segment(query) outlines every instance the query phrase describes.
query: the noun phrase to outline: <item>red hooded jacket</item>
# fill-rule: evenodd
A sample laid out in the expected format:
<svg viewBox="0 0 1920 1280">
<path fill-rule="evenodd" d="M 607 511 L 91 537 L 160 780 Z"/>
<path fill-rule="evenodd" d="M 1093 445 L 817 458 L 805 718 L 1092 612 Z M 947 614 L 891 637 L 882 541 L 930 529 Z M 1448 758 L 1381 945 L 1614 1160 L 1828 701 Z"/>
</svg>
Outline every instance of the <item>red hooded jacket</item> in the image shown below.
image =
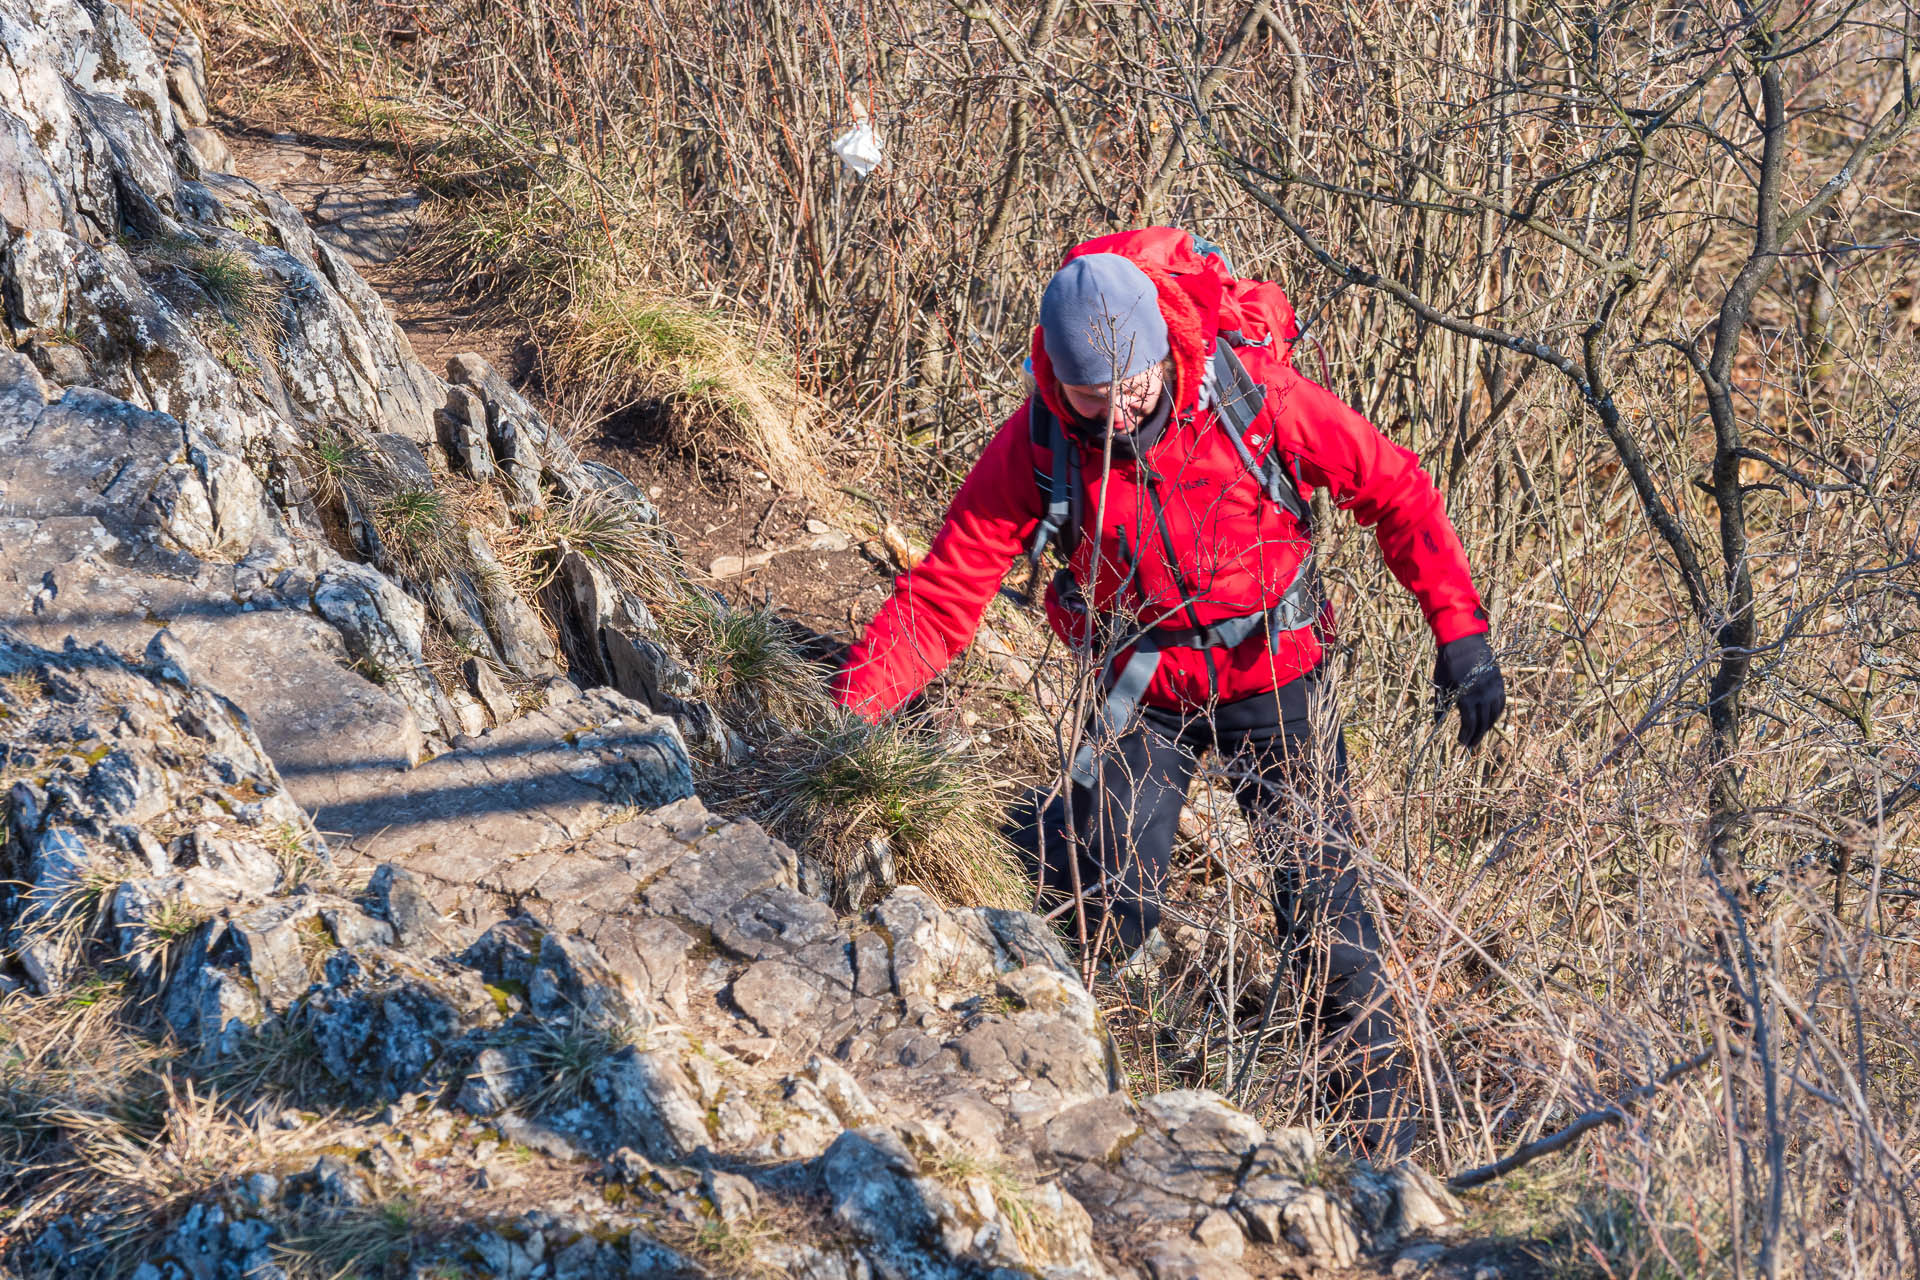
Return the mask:
<svg viewBox="0 0 1920 1280">
<path fill-rule="evenodd" d="M 1085 487 L 1080 538 L 1069 565 L 1090 609 L 1174 628 L 1200 627 L 1267 609 L 1285 593 L 1309 549 L 1298 523 L 1263 494 L 1210 409 L 1197 407 L 1199 386 L 1218 331 L 1218 284 L 1200 276 L 1173 276 L 1142 264 L 1157 285 L 1174 361 L 1174 412 L 1162 436 L 1137 460 L 1116 458 L 1103 476 L 1101 451 L 1078 443 Z M 1051 473 L 1051 454 L 1032 442 L 1026 405 L 1002 424 L 963 483 L 927 556 L 897 583 L 835 679 L 838 702 L 873 720 L 890 713 L 944 669 L 970 641 L 1011 564 L 1028 548 L 1044 510 L 1038 475 Z M 1275 448 L 1294 461 L 1306 490 L 1325 486 L 1361 524 L 1374 527 L 1383 556 L 1398 580 L 1415 595 L 1440 644 L 1489 629 L 1463 553 L 1437 489 L 1414 455 L 1268 348 L 1247 346 L 1237 352 L 1251 377 L 1268 391 L 1264 406 L 1244 437 L 1256 461 Z M 1259 631 L 1232 650 L 1165 649 L 1143 702 L 1183 712 L 1272 690 L 1314 669 L 1323 652 L 1312 627 L 1268 637 Z M 1048 589 L 1049 623 L 1071 645 L 1087 643 L 1087 618 Z M 1036 329 L 1031 359 L 1038 392 L 1061 421 L 1070 420 Z"/>
</svg>

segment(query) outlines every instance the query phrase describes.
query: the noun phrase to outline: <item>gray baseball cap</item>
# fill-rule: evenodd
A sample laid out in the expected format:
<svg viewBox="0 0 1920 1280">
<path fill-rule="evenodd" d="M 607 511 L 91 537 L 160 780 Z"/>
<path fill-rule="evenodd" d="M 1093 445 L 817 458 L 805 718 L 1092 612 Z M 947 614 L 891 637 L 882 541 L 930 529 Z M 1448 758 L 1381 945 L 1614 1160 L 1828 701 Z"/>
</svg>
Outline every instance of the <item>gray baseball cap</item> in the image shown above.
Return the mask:
<svg viewBox="0 0 1920 1280">
<path fill-rule="evenodd" d="M 1131 377 L 1170 355 L 1167 326 L 1158 305 L 1158 291 L 1152 280 L 1135 264 L 1119 254 L 1101 253 L 1074 258 L 1051 279 L 1041 299 L 1040 318 L 1044 347 L 1056 377 L 1065 385 L 1096 386 Z"/>
</svg>

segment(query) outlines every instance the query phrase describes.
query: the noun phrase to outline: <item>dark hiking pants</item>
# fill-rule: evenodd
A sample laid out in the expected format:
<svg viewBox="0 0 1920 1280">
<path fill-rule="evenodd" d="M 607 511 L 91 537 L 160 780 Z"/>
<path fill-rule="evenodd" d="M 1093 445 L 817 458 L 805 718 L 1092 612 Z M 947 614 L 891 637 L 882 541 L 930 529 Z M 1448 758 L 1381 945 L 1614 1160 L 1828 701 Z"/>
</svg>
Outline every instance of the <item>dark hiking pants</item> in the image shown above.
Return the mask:
<svg viewBox="0 0 1920 1280">
<path fill-rule="evenodd" d="M 1320 992 L 1317 1016 L 1337 1111 L 1355 1124 L 1357 1145 L 1379 1163 L 1390 1163 L 1410 1150 L 1412 1138 L 1397 1012 L 1380 967 L 1378 930 L 1350 856 L 1352 825 L 1344 742 L 1336 727 L 1329 747 L 1314 744 L 1308 707 L 1317 681 L 1309 675 L 1277 690 L 1184 717 L 1149 706 L 1131 729 L 1099 752 L 1095 786 L 1071 788 L 1081 886 L 1088 892 L 1088 937 L 1124 957 L 1160 923 L 1162 895 L 1180 814 L 1201 750 L 1212 750 L 1230 779 L 1269 872 L 1280 947 L 1306 990 Z M 1047 815 L 1029 814 L 1015 824 L 1014 840 L 1028 850 L 1049 894 L 1072 894 L 1064 805 L 1056 800 Z"/>
</svg>

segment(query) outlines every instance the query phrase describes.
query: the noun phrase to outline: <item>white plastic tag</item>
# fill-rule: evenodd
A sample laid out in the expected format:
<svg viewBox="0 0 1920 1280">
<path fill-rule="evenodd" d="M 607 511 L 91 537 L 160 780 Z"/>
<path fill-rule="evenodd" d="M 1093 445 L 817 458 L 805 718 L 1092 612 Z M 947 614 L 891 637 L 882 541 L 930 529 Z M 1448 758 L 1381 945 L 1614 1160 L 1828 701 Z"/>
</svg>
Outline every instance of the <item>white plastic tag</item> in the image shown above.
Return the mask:
<svg viewBox="0 0 1920 1280">
<path fill-rule="evenodd" d="M 882 142 L 870 122 L 862 117 L 850 129 L 833 140 L 829 148 L 858 177 L 866 177 L 883 159 Z"/>
</svg>

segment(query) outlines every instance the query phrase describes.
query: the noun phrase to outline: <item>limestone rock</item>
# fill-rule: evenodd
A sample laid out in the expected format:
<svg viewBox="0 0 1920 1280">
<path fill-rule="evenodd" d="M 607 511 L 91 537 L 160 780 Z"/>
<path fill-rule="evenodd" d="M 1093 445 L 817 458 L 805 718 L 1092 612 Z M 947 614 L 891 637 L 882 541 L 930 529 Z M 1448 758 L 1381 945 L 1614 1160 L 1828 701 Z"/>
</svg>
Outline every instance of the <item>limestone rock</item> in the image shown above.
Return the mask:
<svg viewBox="0 0 1920 1280">
<path fill-rule="evenodd" d="M 204 172 L 224 174 L 231 171 L 232 159 L 231 154 L 223 138 L 215 131 L 205 127 L 192 125 L 182 128 L 182 135 Z"/>
<path fill-rule="evenodd" d="M 255 1218 L 230 1218 L 225 1209 L 215 1203 L 192 1204 L 169 1233 L 157 1256 L 146 1258 L 132 1274 L 135 1280 L 170 1280 L 177 1276 L 234 1278 L 283 1274 L 273 1247 L 280 1235 L 272 1224 Z"/>
<path fill-rule="evenodd" d="M 1319 1264 L 1342 1268 L 1351 1266 L 1359 1255 L 1359 1240 L 1346 1207 L 1327 1194 L 1323 1188 L 1313 1187 L 1305 1190 L 1284 1208 L 1282 1217 L 1286 1227 L 1286 1238 L 1304 1254 Z"/>
<path fill-rule="evenodd" d="M 9 834 L 0 872 L 25 889 L 0 915 L 0 939 L 18 951 L 36 987 L 45 992 L 61 986 L 81 959 L 90 920 L 74 914 L 90 897 L 89 883 L 143 881 L 148 889 L 108 894 L 101 908 L 119 911 L 120 938 L 131 945 L 161 899 L 190 894 L 202 906 L 270 892 L 281 874 L 263 846 L 285 829 L 305 831 L 304 818 L 282 788 L 277 772 L 244 717 L 227 701 L 156 666 L 134 665 L 102 648 L 45 651 L 0 628 L 0 674 L 11 681 L 4 717 L 7 759 L 16 766 L 31 763 L 40 781 L 16 783 L 6 809 Z M 254 1017 L 254 1001 L 215 983 L 193 1000 L 191 1019 L 220 1032 L 229 1021 Z M 156 839 L 145 828 L 205 808 L 230 816 L 227 839 L 197 831 L 167 840 Z"/>
<path fill-rule="evenodd" d="M 1193 1238 L 1212 1253 L 1229 1260 L 1237 1261 L 1244 1255 L 1246 1243 L 1245 1237 L 1239 1224 L 1231 1215 L 1221 1210 L 1216 1209 L 1207 1213 L 1193 1229 Z"/>
<path fill-rule="evenodd" d="M 1162 1240 L 1149 1245 L 1143 1252 L 1151 1280 L 1249 1280 L 1248 1272 L 1235 1262 L 1193 1242 L 1176 1240 Z"/>
<path fill-rule="evenodd" d="M 570 934 L 549 934 L 542 939 L 528 985 L 529 1005 L 534 1016 L 552 1023 L 580 1022 L 644 1032 L 652 1020 L 646 1001 L 631 978 L 609 967 L 591 943 Z"/>
<path fill-rule="evenodd" d="M 495 470 L 487 437 L 487 412 L 485 403 L 471 387 L 456 385 L 449 387 L 445 405 L 434 414 L 440 442 L 457 471 L 478 482 L 485 483 L 493 478 Z"/>
<path fill-rule="evenodd" d="M 1066 1163 L 1108 1162 L 1124 1143 L 1140 1131 L 1140 1125 L 1125 1097 L 1119 1094 L 1106 1094 L 1065 1109 L 1046 1123 L 1045 1143 L 1052 1154 Z"/>
<path fill-rule="evenodd" d="M 485 1047 L 477 1053 L 458 1094 L 456 1105 L 474 1115 L 485 1116 L 497 1114 L 514 1106 L 533 1087 L 535 1072 L 531 1060 L 523 1049 L 508 1047 Z"/>
<path fill-rule="evenodd" d="M 612 1115 L 611 1141 L 634 1147 L 658 1160 L 679 1160 L 712 1141 L 694 1087 L 671 1050 L 644 1051 L 631 1045 L 613 1056 L 594 1076 L 594 1090 Z"/>
<path fill-rule="evenodd" d="M 872 909 L 871 918 L 891 936 L 894 989 L 904 1000 L 927 999 L 942 985 L 989 980 L 995 971 L 990 934 L 983 940 L 984 927 L 969 928 L 969 924 L 978 925 L 977 918 L 948 915 L 923 889 L 902 885 Z"/>
<path fill-rule="evenodd" d="M 410 871 L 385 863 L 375 870 L 368 883 L 367 897 L 375 913 L 391 927 L 395 945 L 410 949 L 427 948 L 446 941 L 446 923 L 432 903 L 419 878 Z"/>
<path fill-rule="evenodd" d="M 858 1237 L 884 1270 L 925 1277 L 965 1276 L 973 1269 L 957 1261 L 942 1261 L 965 1252 L 971 1241 L 943 1191 L 920 1177 L 918 1163 L 894 1134 L 881 1127 L 843 1132 L 820 1159 L 821 1178 L 832 1201 L 834 1216 Z"/>
<path fill-rule="evenodd" d="M 339 1083 L 363 1095 L 392 1099 L 423 1084 L 465 1033 L 498 1021 L 497 1006 L 471 974 L 462 979 L 420 966 L 395 951 L 362 955 L 337 951 L 327 962 L 325 987 L 306 998 L 302 1021 L 311 1030 L 323 1066 Z"/>
</svg>

